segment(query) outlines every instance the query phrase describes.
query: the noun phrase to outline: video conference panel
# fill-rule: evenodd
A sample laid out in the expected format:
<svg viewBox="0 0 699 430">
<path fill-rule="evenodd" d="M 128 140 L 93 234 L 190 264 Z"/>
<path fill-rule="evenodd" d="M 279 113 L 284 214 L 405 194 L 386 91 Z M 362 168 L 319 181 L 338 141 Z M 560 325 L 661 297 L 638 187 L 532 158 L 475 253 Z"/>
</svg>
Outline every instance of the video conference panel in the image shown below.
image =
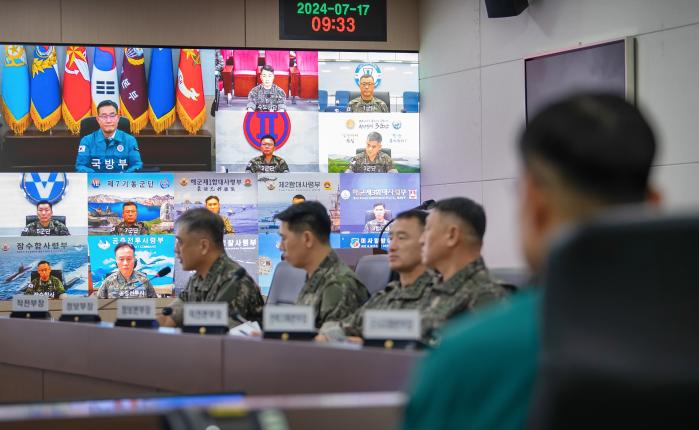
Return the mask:
<svg viewBox="0 0 699 430">
<path fill-rule="evenodd" d="M 86 136 L 99 132 L 103 120 L 135 137 L 145 167 L 142 171 L 127 173 L 129 163 L 119 156 L 129 148 L 117 147 L 114 160 L 90 158 L 75 174 L 43 161 L 42 170 L 15 171 L 18 166 L 0 162 L 0 182 L 7 204 L 0 212 L 0 252 L 5 257 L 0 265 L 0 300 L 27 290 L 42 260 L 50 264 L 51 275 L 60 279 L 67 295 L 97 294 L 107 278 L 120 270 L 115 248 L 123 242 L 133 245 L 133 269 L 150 277 L 167 266 L 173 271 L 152 281 L 157 296 L 175 296 L 192 274 L 182 270 L 174 255 L 174 222 L 184 210 L 201 205 L 219 213 L 226 223 L 225 250 L 257 280 L 266 295 L 275 266 L 280 260 L 276 216 L 298 196 L 324 203 L 333 223 L 331 243 L 334 248 L 377 247 L 380 228 L 400 211 L 420 205 L 418 55 L 414 53 L 75 46 L 0 44 L 2 114 L 0 136 L 5 143 L 27 145 L 52 139 L 62 141 L 71 160 L 90 150 Z M 169 150 L 149 154 L 153 139 L 176 144 L 175 135 L 206 137 L 211 144 L 212 171 L 174 172 L 158 169 L 158 164 L 172 155 Z M 118 118 L 99 117 L 95 106 L 105 99 L 118 104 L 118 115 L 129 120 L 117 126 Z M 23 165 L 38 165 L 39 151 L 30 152 Z M 60 223 L 51 227 L 42 222 L 48 212 Z M 36 206 L 45 200 L 51 203 L 49 208 Z M 133 292 L 134 297 L 144 296 L 142 289 Z M 386 246 L 388 230 L 381 240 Z"/>
</svg>

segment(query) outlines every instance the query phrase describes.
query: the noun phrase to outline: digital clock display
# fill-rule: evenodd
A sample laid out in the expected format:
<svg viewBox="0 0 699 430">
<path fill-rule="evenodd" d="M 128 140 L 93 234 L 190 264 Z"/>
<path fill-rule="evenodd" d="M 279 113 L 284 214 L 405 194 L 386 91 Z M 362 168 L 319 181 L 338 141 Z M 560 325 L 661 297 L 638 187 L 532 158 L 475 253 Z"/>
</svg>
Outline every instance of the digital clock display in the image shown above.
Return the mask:
<svg viewBox="0 0 699 430">
<path fill-rule="evenodd" d="M 351 41 L 387 41 L 387 23 L 386 0 L 375 0 L 354 1 L 348 0 L 340 2 L 318 2 L 279 0 L 280 22 L 280 39 L 295 40 L 328 40 Z"/>
</svg>

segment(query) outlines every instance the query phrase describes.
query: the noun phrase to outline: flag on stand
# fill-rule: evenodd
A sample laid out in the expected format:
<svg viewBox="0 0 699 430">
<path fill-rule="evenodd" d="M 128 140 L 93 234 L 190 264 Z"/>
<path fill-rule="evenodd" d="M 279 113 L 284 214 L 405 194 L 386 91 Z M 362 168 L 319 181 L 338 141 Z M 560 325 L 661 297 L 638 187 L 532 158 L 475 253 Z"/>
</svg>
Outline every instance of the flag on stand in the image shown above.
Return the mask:
<svg viewBox="0 0 699 430">
<path fill-rule="evenodd" d="M 144 52 L 142 48 L 129 47 L 131 48 L 124 48 L 124 55 L 119 87 L 121 114 L 130 120 L 131 128 L 131 133 L 137 134 L 148 124 L 148 101 L 146 93 L 146 84 Z"/>
<path fill-rule="evenodd" d="M 61 92 L 55 47 L 50 45 L 36 45 L 34 52 L 34 57 L 32 65 L 30 90 L 31 98 L 30 114 L 34 124 L 40 131 L 46 131 L 55 126 L 61 120 Z"/>
<path fill-rule="evenodd" d="M 74 134 L 78 134 L 80 130 L 80 121 L 90 115 L 92 106 L 89 68 L 87 58 L 86 46 L 68 46 L 66 52 L 66 56 L 63 81 L 63 93 L 62 112 L 65 124 L 70 131 Z"/>
<path fill-rule="evenodd" d="M 148 79 L 148 91 L 149 113 L 150 121 L 156 133 L 160 133 L 170 127 L 175 122 L 175 94 L 172 55 L 171 48 L 152 48 L 151 62 Z"/>
<path fill-rule="evenodd" d="M 206 119 L 205 101 L 203 91 L 203 84 L 200 52 L 199 49 L 181 49 L 178 70 L 178 83 L 176 96 L 177 100 L 176 104 L 178 117 L 186 130 L 191 134 L 196 134 L 198 130 L 202 127 Z"/>
<path fill-rule="evenodd" d="M 9 128 L 17 135 L 21 135 L 30 124 L 30 80 L 25 48 L 21 45 L 5 45 L 5 54 L 3 66 L 2 87 L 1 86 L 2 98 L 2 114 Z"/>
<path fill-rule="evenodd" d="M 97 116 L 97 105 L 104 100 L 110 100 L 119 105 L 119 97 L 117 93 L 117 77 L 115 47 L 96 47 L 94 51 L 92 75 L 91 89 L 93 105 L 92 110 L 93 115 Z"/>
</svg>

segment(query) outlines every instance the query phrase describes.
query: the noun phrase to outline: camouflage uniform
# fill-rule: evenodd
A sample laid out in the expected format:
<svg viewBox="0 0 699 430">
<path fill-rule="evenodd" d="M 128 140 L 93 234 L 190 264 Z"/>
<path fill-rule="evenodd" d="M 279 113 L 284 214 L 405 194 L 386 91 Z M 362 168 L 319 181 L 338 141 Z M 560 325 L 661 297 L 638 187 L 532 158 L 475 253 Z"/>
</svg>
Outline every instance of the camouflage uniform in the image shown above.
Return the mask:
<svg viewBox="0 0 699 430">
<path fill-rule="evenodd" d="M 331 251 L 328 256 L 324 259 L 316 270 L 306 281 L 296 300 L 296 305 L 313 306 L 316 316 L 316 327 L 321 327 L 326 321 L 338 321 L 348 316 L 360 307 L 369 297 L 368 290 L 358 279 L 353 271 L 341 261 L 335 252 Z"/>
<path fill-rule="evenodd" d="M 269 163 L 266 162 L 263 155 L 251 159 L 246 168 L 246 172 L 257 173 L 288 173 L 289 169 L 287 164 L 283 158 L 273 155 Z"/>
<path fill-rule="evenodd" d="M 21 236 L 58 236 L 71 235 L 66 225 L 59 221 L 51 219 L 47 227 L 43 227 L 38 220 L 32 222 L 27 225 L 21 233 Z"/>
<path fill-rule="evenodd" d="M 66 293 L 61 280 L 54 276 L 50 276 L 48 280 L 44 282 L 39 278 L 32 279 L 29 286 L 24 290 L 24 294 L 29 295 L 39 295 L 48 296 L 51 298 L 58 299 L 61 294 Z"/>
<path fill-rule="evenodd" d="M 114 227 L 112 234 L 117 235 L 149 235 L 150 233 L 149 228 L 142 222 L 136 222 L 131 225 L 128 225 L 123 221 Z"/>
<path fill-rule="evenodd" d="M 223 252 L 210 268 L 204 279 L 195 273 L 188 281 L 186 286 L 177 299 L 170 304 L 173 311 L 171 316 L 179 327 L 183 325 L 183 312 L 185 303 L 206 302 L 226 302 L 229 306 L 229 312 L 237 312 L 244 318 L 251 321 L 261 321 L 264 303 L 259 288 L 251 277 L 247 274 L 239 280 L 235 280 L 235 273 L 242 267 Z M 229 326 L 233 327 L 241 323 L 229 316 Z"/>
<path fill-rule="evenodd" d="M 347 172 L 362 173 L 385 173 L 395 169 L 391 157 L 385 153 L 380 151 L 377 155 L 374 161 L 370 160 L 365 151 L 357 155 L 351 159 L 348 167 Z"/>
<path fill-rule="evenodd" d="M 234 233 L 234 229 L 228 217 L 223 215 L 220 215 L 221 218 L 224 224 L 224 234 L 230 234 Z"/>
<path fill-rule="evenodd" d="M 388 220 L 384 219 L 383 221 L 379 221 L 375 219 L 372 219 L 365 224 L 364 228 L 363 233 L 380 233 L 383 228 L 388 224 Z M 385 229 L 386 234 L 390 231 L 390 226 Z"/>
<path fill-rule="evenodd" d="M 439 327 L 447 320 L 459 314 L 498 300 L 506 295 L 505 288 L 492 279 L 484 263 L 483 259 L 479 258 L 462 269 L 445 282 L 439 283 L 432 287 L 432 296 L 429 303 L 423 311 L 422 321 L 423 331 L 431 339 L 431 343 L 436 343 Z"/>
<path fill-rule="evenodd" d="M 389 108 L 384 101 L 378 98 L 374 97 L 368 102 L 363 101 L 361 96 L 350 101 L 347 106 L 347 112 L 389 112 Z"/>
<path fill-rule="evenodd" d="M 250 91 L 248 97 L 248 103 L 246 108 L 256 111 L 269 111 L 273 112 L 278 111 L 285 111 L 286 107 L 285 103 L 286 95 L 282 89 L 274 83 L 270 89 L 265 89 L 263 85 L 259 84 Z"/>
<path fill-rule="evenodd" d="M 105 299 L 108 298 L 156 298 L 157 296 L 154 288 L 148 279 L 147 275 L 137 271 L 133 272 L 128 280 L 118 271 L 116 271 L 105 278 L 97 293 L 97 297 Z"/>
<path fill-rule="evenodd" d="M 341 340 L 346 336 L 362 336 L 364 310 L 422 309 L 430 302 L 432 286 L 438 281 L 434 273 L 428 270 L 418 277 L 415 282 L 405 287 L 401 286 L 400 281 L 391 281 L 384 290 L 378 292 L 373 296 L 359 309 L 341 321 L 324 323 L 319 332 L 334 340 Z"/>
</svg>

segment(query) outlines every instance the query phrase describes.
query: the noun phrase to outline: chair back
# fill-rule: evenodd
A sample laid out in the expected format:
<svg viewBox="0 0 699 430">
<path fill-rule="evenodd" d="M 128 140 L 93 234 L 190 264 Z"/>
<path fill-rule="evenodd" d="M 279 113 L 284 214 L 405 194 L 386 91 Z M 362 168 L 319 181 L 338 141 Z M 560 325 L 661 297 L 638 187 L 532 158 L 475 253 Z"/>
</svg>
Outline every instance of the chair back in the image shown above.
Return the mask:
<svg viewBox="0 0 699 430">
<path fill-rule="evenodd" d="M 53 276 L 57 278 L 63 283 L 63 281 L 62 270 L 58 269 L 52 269 L 50 275 Z M 32 270 L 30 276 L 30 281 L 39 277 L 38 271 L 36 270 Z"/>
<path fill-rule="evenodd" d="M 90 134 L 96 131 L 100 128 L 95 116 L 82 119 L 80 123 L 80 130 L 79 135 L 82 137 L 86 135 Z M 131 133 L 130 122 L 128 118 L 121 116 L 118 123 L 117 128 L 127 133 Z"/>
<path fill-rule="evenodd" d="M 389 112 L 391 111 L 390 107 L 391 107 L 390 93 L 388 92 L 383 92 L 377 91 L 375 92 L 374 93 L 374 97 L 380 99 L 385 102 L 388 108 Z M 349 100 L 352 100 L 358 97 L 362 94 L 358 91 L 352 91 L 349 95 Z"/>
<path fill-rule="evenodd" d="M 306 276 L 306 272 L 301 269 L 295 268 L 285 261 L 281 261 L 276 267 L 272 279 L 269 293 L 265 304 L 277 305 L 282 304 L 294 304 L 299 293 L 305 284 Z"/>
<path fill-rule="evenodd" d="M 257 74 L 259 50 L 235 50 L 233 53 L 233 63 L 234 67 L 233 71 L 234 75 L 247 75 L 256 76 Z"/>
<path fill-rule="evenodd" d="M 374 211 L 371 209 L 365 211 L 365 223 L 375 219 Z M 385 220 L 390 221 L 392 218 L 392 211 L 389 209 L 385 209 Z"/>
<path fill-rule="evenodd" d="M 699 397 L 699 328 L 699 283 L 696 279 L 697 247 L 699 240 L 699 214 L 662 216 L 626 211 L 611 214 L 563 235 L 553 247 L 547 263 L 548 271 L 545 275 L 540 370 L 529 425 L 533 429 L 631 428 L 654 429 L 666 428 L 669 422 L 696 422 L 699 417 L 696 401 Z"/>
<path fill-rule="evenodd" d="M 29 224 L 38 220 L 38 216 L 36 215 L 26 215 L 25 218 L 25 225 L 29 225 Z M 66 216 L 57 215 L 53 215 L 52 218 L 53 219 L 60 222 L 64 224 L 66 223 Z"/>
<path fill-rule="evenodd" d="M 296 51 L 296 66 L 298 69 L 300 74 L 304 76 L 318 75 L 318 51 Z"/>
<path fill-rule="evenodd" d="M 419 112 L 419 92 L 407 91 L 403 93 L 403 112 L 410 113 L 415 113 Z"/>
<path fill-rule="evenodd" d="M 335 103 L 341 110 L 345 110 L 350 99 L 350 91 L 340 90 L 335 92 Z"/>
<path fill-rule="evenodd" d="M 324 90 L 318 90 L 318 110 L 322 112 L 326 112 L 325 111 L 328 107 L 328 92 Z"/>
<path fill-rule="evenodd" d="M 356 267 L 355 272 L 360 281 L 363 283 L 371 295 L 385 288 L 389 281 L 391 275 L 391 271 L 388 262 L 388 254 L 379 254 L 377 255 L 366 255 L 360 258 Z"/>
<path fill-rule="evenodd" d="M 265 50 L 265 64 L 273 67 L 275 76 L 280 75 L 284 75 L 288 76 L 290 69 L 290 51 L 272 50 Z"/>
</svg>

